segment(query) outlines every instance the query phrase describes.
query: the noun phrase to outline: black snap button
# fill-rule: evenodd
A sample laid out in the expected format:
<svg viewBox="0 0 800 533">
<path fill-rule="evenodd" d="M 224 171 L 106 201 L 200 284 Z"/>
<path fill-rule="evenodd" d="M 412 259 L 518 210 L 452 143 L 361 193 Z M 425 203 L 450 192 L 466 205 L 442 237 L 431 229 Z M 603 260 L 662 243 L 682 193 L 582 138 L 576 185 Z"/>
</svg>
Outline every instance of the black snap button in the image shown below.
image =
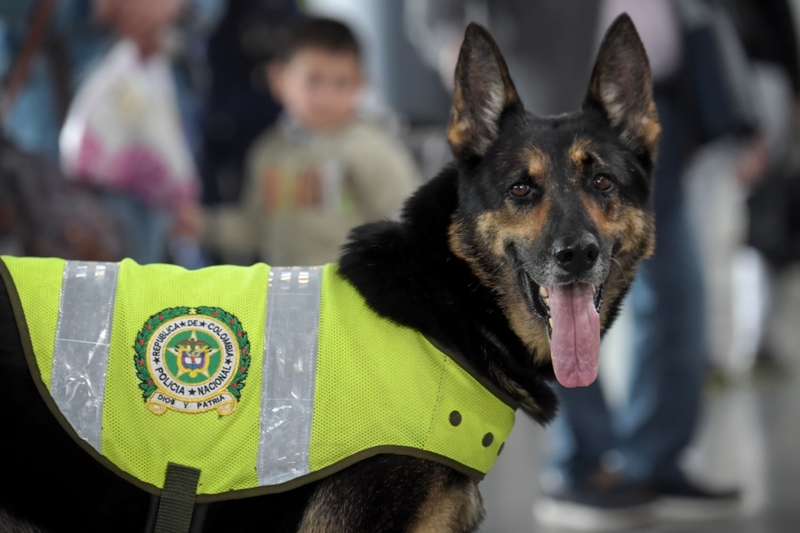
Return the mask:
<svg viewBox="0 0 800 533">
<path fill-rule="evenodd" d="M 452 426 L 457 426 L 461 423 L 462 419 L 462 415 L 457 411 L 452 411 L 449 416 L 449 420 Z"/>
<path fill-rule="evenodd" d="M 484 447 L 489 447 L 493 442 L 494 438 L 492 433 L 488 433 L 482 438 L 482 443 Z"/>
<path fill-rule="evenodd" d="M 498 457 L 502 451 L 503 451 L 505 443 L 502 443 L 499 448 L 497 453 Z"/>
</svg>

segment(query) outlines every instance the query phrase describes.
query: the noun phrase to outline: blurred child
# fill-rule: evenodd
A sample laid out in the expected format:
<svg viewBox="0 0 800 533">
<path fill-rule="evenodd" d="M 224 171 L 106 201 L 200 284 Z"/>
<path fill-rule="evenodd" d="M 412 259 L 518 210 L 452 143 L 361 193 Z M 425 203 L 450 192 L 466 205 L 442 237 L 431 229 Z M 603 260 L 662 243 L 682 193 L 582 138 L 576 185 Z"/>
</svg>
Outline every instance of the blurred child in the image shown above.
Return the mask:
<svg viewBox="0 0 800 533">
<path fill-rule="evenodd" d="M 293 32 L 279 61 L 267 69 L 268 82 L 277 100 L 283 104 L 285 112 L 278 125 L 257 138 L 248 153 L 245 181 L 240 207 L 247 213 L 251 242 L 260 259 L 275 265 L 312 265 L 335 261 L 350 229 L 365 222 L 393 216 L 417 184 L 415 168 L 409 153 L 396 141 L 379 128 L 356 117 L 356 109 L 363 82 L 359 44 L 348 26 L 332 20 L 316 19 L 304 23 Z"/>
</svg>

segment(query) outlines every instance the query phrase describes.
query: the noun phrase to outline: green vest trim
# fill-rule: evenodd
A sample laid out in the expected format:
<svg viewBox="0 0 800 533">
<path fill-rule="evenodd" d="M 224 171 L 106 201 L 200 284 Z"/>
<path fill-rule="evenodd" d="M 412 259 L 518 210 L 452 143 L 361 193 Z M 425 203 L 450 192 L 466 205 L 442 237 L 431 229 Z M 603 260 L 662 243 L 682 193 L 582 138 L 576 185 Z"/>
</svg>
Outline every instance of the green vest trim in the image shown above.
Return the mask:
<svg viewBox="0 0 800 533">
<path fill-rule="evenodd" d="M 97 460 L 130 482 L 151 493 L 159 495 L 169 461 L 201 470 L 197 501 L 202 503 L 285 491 L 325 477 L 371 456 L 392 453 L 433 460 L 479 480 L 488 472 L 513 426 L 516 401 L 411 328 L 401 326 L 372 312 L 356 289 L 340 276 L 335 265 L 308 268 L 214 267 L 191 272 L 171 265 L 140 266 L 129 260 L 109 265 L 56 260 L 1 257 L 0 272 L 9 294 L 28 363 L 42 397 L 66 431 Z M 80 349 L 79 328 L 69 334 L 69 320 L 82 317 L 79 305 L 66 297 L 75 282 L 74 294 L 85 294 L 86 270 L 106 276 L 100 298 L 109 302 L 108 284 L 113 276 L 107 368 L 98 417 L 101 430 L 95 443 L 67 411 L 66 417 L 58 403 L 58 358 Z M 276 340 L 305 314 L 288 315 L 278 296 L 294 289 L 276 283 L 293 279 L 302 287 L 313 285 L 314 269 L 318 269 L 319 286 L 304 297 L 318 306 L 305 337 L 314 364 L 307 415 L 268 423 L 275 412 L 291 412 L 297 405 L 264 375 L 286 356 L 300 334 L 283 345 Z M 276 443 L 293 444 L 303 447 L 299 469 L 291 465 L 276 477 L 268 471 L 276 461 L 267 454 Z M 307 436 L 280 436 L 272 426 L 308 423 Z M 183 398 L 191 387 L 206 400 L 175 407 L 169 397 Z M 281 369 L 281 376 L 295 371 L 308 374 L 308 365 L 299 360 Z M 302 333 L 307 324 L 294 327 Z M 103 323 L 93 317 L 89 324 Z"/>
</svg>

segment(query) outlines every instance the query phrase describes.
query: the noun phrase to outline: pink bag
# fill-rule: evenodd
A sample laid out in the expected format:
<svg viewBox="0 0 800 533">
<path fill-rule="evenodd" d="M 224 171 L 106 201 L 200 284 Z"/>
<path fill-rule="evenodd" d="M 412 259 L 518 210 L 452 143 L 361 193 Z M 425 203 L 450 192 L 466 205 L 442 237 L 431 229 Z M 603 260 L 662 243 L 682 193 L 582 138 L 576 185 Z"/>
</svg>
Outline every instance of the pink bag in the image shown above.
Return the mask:
<svg viewBox="0 0 800 533">
<path fill-rule="evenodd" d="M 61 163 L 66 174 L 76 180 L 89 182 L 102 187 L 130 193 L 150 205 L 158 207 L 174 206 L 197 196 L 199 188 L 197 171 L 182 129 L 170 66 L 166 58 L 159 53 L 142 60 L 135 43 L 122 39 L 112 48 L 81 86 L 71 106 L 60 136 Z"/>
</svg>

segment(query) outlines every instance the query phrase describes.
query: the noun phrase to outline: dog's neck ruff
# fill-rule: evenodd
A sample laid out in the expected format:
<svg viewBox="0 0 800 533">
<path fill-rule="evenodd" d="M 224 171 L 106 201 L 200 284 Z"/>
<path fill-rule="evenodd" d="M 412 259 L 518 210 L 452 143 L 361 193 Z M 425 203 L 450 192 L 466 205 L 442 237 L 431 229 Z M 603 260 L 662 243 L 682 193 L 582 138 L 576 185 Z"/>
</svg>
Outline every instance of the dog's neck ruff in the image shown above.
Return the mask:
<svg viewBox="0 0 800 533">
<path fill-rule="evenodd" d="M 365 458 L 384 453 L 404 454 L 434 460 L 478 479 L 489 471 L 513 425 L 516 404 L 503 392 L 437 347 L 419 332 L 377 315 L 332 263 L 323 267 L 213 267 L 192 272 L 170 265 L 139 266 L 135 262 L 105 263 L 2 257 L 0 274 L 9 290 L 28 363 L 43 398 L 64 427 L 88 452 L 120 475 L 153 494 L 161 492 L 168 462 L 200 470 L 197 501 L 211 501 L 285 491 L 329 475 Z"/>
</svg>

